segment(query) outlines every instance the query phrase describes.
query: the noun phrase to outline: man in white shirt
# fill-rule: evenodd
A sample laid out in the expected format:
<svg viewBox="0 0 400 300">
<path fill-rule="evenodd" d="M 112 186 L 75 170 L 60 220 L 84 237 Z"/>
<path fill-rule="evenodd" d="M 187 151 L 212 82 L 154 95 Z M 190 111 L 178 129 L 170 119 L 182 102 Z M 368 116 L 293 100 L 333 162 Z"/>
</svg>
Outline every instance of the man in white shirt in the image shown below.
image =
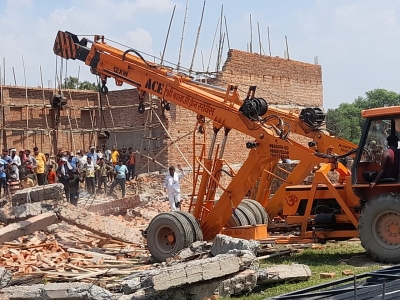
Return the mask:
<svg viewBox="0 0 400 300">
<path fill-rule="evenodd" d="M 184 177 L 185 176 L 185 172 L 183 170 L 180 165 L 177 165 L 178 169 L 182 172 L 179 174 L 175 172 L 175 167 L 173 166 L 169 167 L 169 174 L 166 176 L 164 184 L 164 190 L 166 190 L 167 191 L 170 204 L 171 210 L 172 211 L 180 210 L 181 199 L 180 194 L 180 182 L 179 184 L 180 179 Z"/>
<path fill-rule="evenodd" d="M 12 166 L 12 170 L 14 170 L 16 174 L 17 178 L 19 178 L 19 169 L 21 166 L 21 161 L 19 155 L 16 154 L 16 150 L 17 149 L 13 148 L 9 151 L 11 152 L 11 156 L 12 162 L 11 161 Z"/>
</svg>

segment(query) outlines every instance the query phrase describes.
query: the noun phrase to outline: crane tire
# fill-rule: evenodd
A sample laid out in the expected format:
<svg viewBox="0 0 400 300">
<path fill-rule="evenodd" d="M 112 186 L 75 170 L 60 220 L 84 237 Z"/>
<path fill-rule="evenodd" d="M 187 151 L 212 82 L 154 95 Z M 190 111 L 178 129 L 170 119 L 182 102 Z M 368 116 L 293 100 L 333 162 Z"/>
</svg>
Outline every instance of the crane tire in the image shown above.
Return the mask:
<svg viewBox="0 0 400 300">
<path fill-rule="evenodd" d="M 239 207 L 243 207 L 249 210 L 253 215 L 255 219 L 257 225 L 258 224 L 263 224 L 263 218 L 260 212 L 257 207 L 253 203 L 249 202 L 244 202 L 246 203 L 241 202 L 243 203 L 240 203 Z"/>
<path fill-rule="evenodd" d="M 194 234 L 188 220 L 181 215 L 169 213 L 161 213 L 152 219 L 147 229 L 147 245 L 152 257 L 157 261 L 161 263 L 181 250 L 191 245 L 194 239 Z"/>
<path fill-rule="evenodd" d="M 266 213 L 265 209 L 258 201 L 250 199 L 244 199 L 243 198 L 242 203 L 251 203 L 257 207 L 262 217 L 262 224 L 268 224 L 269 220 L 269 218 L 267 212 Z"/>
<path fill-rule="evenodd" d="M 361 211 L 358 228 L 359 237 L 362 245 L 371 256 L 376 260 L 383 263 L 400 263 L 400 194 L 396 193 L 385 193 L 377 196 L 368 201 Z"/>
<path fill-rule="evenodd" d="M 194 234 L 194 242 L 197 241 L 203 241 L 203 233 L 199 222 L 191 213 L 183 211 L 176 211 L 175 213 L 179 214 L 186 218 L 189 222 L 192 228 L 192 230 Z"/>
<path fill-rule="evenodd" d="M 236 207 L 234 215 L 233 213 L 225 226 L 230 227 L 236 227 L 241 226 L 250 225 L 248 219 L 242 211 L 237 208 Z"/>
<path fill-rule="evenodd" d="M 240 221 L 237 216 L 236 217 L 233 213 L 230 218 L 227 222 L 225 226 L 226 227 L 230 228 L 231 227 L 236 227 L 240 226 Z"/>
<path fill-rule="evenodd" d="M 239 206 L 235 209 L 241 211 L 244 215 L 246 219 L 246 223 L 248 223 L 244 225 L 257 225 L 256 220 L 252 211 L 247 208 L 243 206 Z"/>
</svg>

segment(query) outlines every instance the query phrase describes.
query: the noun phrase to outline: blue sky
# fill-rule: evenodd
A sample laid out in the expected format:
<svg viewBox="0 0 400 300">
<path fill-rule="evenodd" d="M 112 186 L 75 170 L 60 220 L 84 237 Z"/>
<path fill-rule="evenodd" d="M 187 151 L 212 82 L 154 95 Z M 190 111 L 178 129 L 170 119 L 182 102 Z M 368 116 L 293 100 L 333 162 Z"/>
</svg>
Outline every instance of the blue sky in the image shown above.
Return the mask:
<svg viewBox="0 0 400 300">
<path fill-rule="evenodd" d="M 392 0 L 381 1 L 371 0 L 251 0 L 243 1 L 207 0 L 194 70 L 202 70 L 201 50 L 207 67 L 213 39 L 222 4 L 227 21 L 231 48 L 246 50 L 250 39 L 249 15 L 253 17 L 253 51 L 258 51 L 257 21 L 259 22 L 263 47 L 267 53 L 267 26 L 270 28 L 272 55 L 283 57 L 285 46 L 285 34 L 288 38 L 290 59 L 313 63 L 316 54 L 323 73 L 324 108 L 334 108 L 343 102 L 351 102 L 357 97 L 372 89 L 381 88 L 400 92 L 400 54 L 400 29 L 398 17 L 400 10 L 400 1 Z M 156 56 L 162 51 L 169 22 L 174 5 L 176 9 L 165 56 L 166 60 L 177 64 L 185 10 L 186 0 L 66 0 L 62 1 L 40 0 L 1 0 L 0 5 L 0 64 L 3 72 L 3 57 L 5 57 L 6 84 L 14 84 L 12 69 L 14 67 L 17 85 L 24 85 L 22 55 L 25 61 L 27 86 L 40 86 L 40 65 L 43 71 L 44 86 L 55 81 L 55 56 L 52 51 L 55 36 L 58 29 L 84 35 L 101 34 L 110 39 Z M 199 23 L 203 0 L 190 0 L 181 61 L 181 66 L 189 68 Z M 69 61 L 67 76 L 77 76 L 79 65 L 81 80 L 96 81 L 84 63 Z M 210 70 L 215 68 L 216 51 L 214 47 Z M 225 59 L 227 46 L 225 44 L 223 60 Z"/>
</svg>

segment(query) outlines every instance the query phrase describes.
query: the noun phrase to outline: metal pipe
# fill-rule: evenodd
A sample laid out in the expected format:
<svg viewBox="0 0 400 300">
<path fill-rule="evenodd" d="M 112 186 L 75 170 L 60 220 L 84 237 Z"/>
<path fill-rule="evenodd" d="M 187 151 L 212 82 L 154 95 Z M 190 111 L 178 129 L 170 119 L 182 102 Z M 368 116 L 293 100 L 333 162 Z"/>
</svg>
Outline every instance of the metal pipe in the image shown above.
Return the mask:
<svg viewBox="0 0 400 300">
<path fill-rule="evenodd" d="M 212 154 L 214 150 L 216 140 L 219 129 L 219 128 L 214 127 L 213 130 L 214 132 L 210 146 L 207 158 L 209 160 L 213 159 L 212 158 Z"/>
<path fill-rule="evenodd" d="M 221 146 L 220 152 L 219 155 L 219 159 L 222 159 L 223 157 L 226 144 L 229 131 L 232 129 L 229 128 L 225 128 L 225 130 L 223 140 Z"/>
</svg>

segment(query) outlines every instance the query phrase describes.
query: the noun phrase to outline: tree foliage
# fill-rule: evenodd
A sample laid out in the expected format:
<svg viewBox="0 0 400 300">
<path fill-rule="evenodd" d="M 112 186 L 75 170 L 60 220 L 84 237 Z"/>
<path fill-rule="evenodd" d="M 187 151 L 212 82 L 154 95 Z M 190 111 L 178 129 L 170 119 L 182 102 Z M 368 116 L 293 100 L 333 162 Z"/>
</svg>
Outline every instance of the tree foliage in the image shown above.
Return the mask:
<svg viewBox="0 0 400 300">
<path fill-rule="evenodd" d="M 74 89 L 87 90 L 96 91 L 96 93 L 99 89 L 97 84 L 96 83 L 92 83 L 88 81 L 79 81 L 77 77 L 74 77 L 70 76 L 64 79 L 63 89 Z"/>
<path fill-rule="evenodd" d="M 361 117 L 361 110 L 380 107 L 400 105 L 400 94 L 392 91 L 388 91 L 384 89 L 375 89 L 365 93 L 365 97 L 358 96 L 353 103 L 341 103 L 337 109 L 328 109 L 326 117 L 327 123 L 327 128 L 336 135 L 352 142 L 358 144 L 361 137 L 361 132 L 364 121 Z"/>
</svg>

